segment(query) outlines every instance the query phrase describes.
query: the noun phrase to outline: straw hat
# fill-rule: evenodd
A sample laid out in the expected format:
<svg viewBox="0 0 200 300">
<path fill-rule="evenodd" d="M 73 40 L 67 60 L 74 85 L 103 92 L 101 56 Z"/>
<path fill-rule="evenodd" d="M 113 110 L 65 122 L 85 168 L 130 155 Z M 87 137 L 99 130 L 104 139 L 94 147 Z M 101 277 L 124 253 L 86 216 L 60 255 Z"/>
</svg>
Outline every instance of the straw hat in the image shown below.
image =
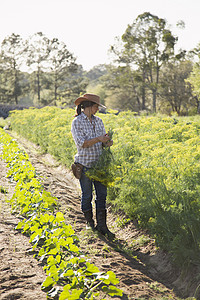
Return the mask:
<svg viewBox="0 0 200 300">
<path fill-rule="evenodd" d="M 83 102 L 84 101 L 90 101 L 95 103 L 104 108 L 107 108 L 104 105 L 100 104 L 100 97 L 94 94 L 83 94 L 85 95 L 81 96 L 75 100 L 75 105 L 77 105 L 77 106 Z"/>
</svg>

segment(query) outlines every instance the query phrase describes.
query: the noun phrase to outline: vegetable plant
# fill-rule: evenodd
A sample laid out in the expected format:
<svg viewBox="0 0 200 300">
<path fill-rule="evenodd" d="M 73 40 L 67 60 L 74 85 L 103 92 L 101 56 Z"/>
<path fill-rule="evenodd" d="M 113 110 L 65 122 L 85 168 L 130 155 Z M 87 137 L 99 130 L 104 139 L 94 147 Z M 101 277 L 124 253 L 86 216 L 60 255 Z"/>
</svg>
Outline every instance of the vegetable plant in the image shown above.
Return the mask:
<svg viewBox="0 0 200 300">
<path fill-rule="evenodd" d="M 79 248 L 79 240 L 74 231 L 71 225 L 66 223 L 63 213 L 58 211 L 56 198 L 52 197 L 44 188 L 37 178 L 35 170 L 31 164 L 28 156 L 9 135 L 0 129 L 0 149 L 2 149 L 1 157 L 6 161 L 8 169 L 7 177 L 16 182 L 16 187 L 13 196 L 10 200 L 12 211 L 21 214 L 21 220 L 15 228 L 30 236 L 31 250 L 35 253 L 35 257 L 39 259 L 44 265 L 44 269 L 46 273 L 46 278 L 42 284 L 43 291 L 47 293 L 47 298 L 63 300 L 68 299 L 95 299 L 99 294 L 100 288 L 105 294 L 122 296 L 122 291 L 115 286 L 119 281 L 116 276 L 112 271 L 104 272 L 100 272 L 96 266 L 90 263 L 89 258 L 84 255 Z"/>
</svg>

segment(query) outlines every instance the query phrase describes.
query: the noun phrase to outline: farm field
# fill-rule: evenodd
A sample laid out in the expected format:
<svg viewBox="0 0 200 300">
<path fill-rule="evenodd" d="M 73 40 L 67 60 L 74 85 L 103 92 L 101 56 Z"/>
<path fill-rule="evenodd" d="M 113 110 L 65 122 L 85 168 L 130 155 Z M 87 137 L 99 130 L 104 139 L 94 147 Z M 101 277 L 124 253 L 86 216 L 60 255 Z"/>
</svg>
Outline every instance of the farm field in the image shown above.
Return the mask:
<svg viewBox="0 0 200 300">
<path fill-rule="evenodd" d="M 124 292 L 124 296 L 111 299 L 179 299 L 178 296 L 184 297 L 185 291 L 184 287 L 187 281 L 180 283 L 178 270 L 173 269 L 166 254 L 161 251 L 157 251 L 153 240 L 148 237 L 143 231 L 137 229 L 132 221 L 124 225 L 120 224 L 118 216 L 109 211 L 109 225 L 115 232 L 117 236 L 117 241 L 111 242 L 103 237 L 85 230 L 85 224 L 84 219 L 80 211 L 80 191 L 77 183 L 66 168 L 60 165 L 53 157 L 48 154 L 41 153 L 41 149 L 33 144 L 14 135 L 29 155 L 32 164 L 40 177 L 44 178 L 44 185 L 58 200 L 64 214 L 68 222 L 72 224 L 81 242 L 81 248 L 101 270 L 113 270 L 119 280 L 119 286 Z M 31 247 L 28 243 L 28 238 L 12 230 L 18 221 L 17 218 L 9 213 L 9 206 L 4 204 L 5 194 L 1 192 L 1 230 L 0 234 L 1 242 L 1 274 L 0 285 L 1 295 L 0 299 L 45 299 L 45 294 L 40 291 L 40 286 L 45 277 L 41 264 L 36 261 L 27 251 Z M 0 160 L 1 175 L 0 186 L 5 187 L 9 193 L 7 197 L 11 197 L 14 186 L 5 178 L 7 169 L 4 162 Z M 134 251 L 131 244 L 134 239 L 136 246 Z"/>
<path fill-rule="evenodd" d="M 111 110 L 106 114 L 99 114 L 104 122 L 107 131 L 112 129 L 114 143 L 111 148 L 113 157 L 108 165 L 104 166 L 99 179 L 105 182 L 108 186 L 108 200 L 112 207 L 123 211 L 130 220 L 137 220 L 139 226 L 150 231 L 158 246 L 164 250 L 171 253 L 173 259 L 177 265 L 187 267 L 193 264 L 198 266 L 200 261 L 200 224 L 199 220 L 200 202 L 200 187 L 199 183 L 200 175 L 200 121 L 199 116 L 181 118 L 164 116 L 136 116 L 130 111 L 122 112 L 117 115 Z M 12 113 L 10 119 L 12 129 L 25 138 L 40 146 L 43 151 L 51 154 L 60 162 L 69 169 L 76 153 L 76 148 L 71 133 L 71 124 L 75 111 L 71 109 L 62 109 L 55 107 L 46 107 L 42 109 L 29 109 Z"/>
</svg>

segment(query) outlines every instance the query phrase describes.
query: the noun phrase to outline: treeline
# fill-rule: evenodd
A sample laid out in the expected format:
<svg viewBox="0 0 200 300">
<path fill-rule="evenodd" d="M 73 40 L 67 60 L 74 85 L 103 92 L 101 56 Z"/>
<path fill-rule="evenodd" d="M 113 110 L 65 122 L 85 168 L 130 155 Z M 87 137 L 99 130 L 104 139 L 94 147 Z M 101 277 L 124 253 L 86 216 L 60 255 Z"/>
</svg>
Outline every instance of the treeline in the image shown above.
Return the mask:
<svg viewBox="0 0 200 300">
<path fill-rule="evenodd" d="M 28 98 L 32 99 L 33 104 L 42 105 L 48 104 L 62 97 L 69 99 L 83 91 L 87 85 L 82 76 L 82 67 L 76 64 L 76 60 L 72 53 L 69 52 L 66 45 L 55 38 L 51 40 L 45 36 L 42 32 L 38 32 L 24 41 L 19 34 L 13 34 L 4 39 L 1 45 L 0 62 L 0 68 L 1 72 L 0 77 L 0 99 L 1 103 L 14 103 L 18 104 L 20 98 Z"/>
<path fill-rule="evenodd" d="M 0 60 L 0 103 L 30 104 L 40 106 L 49 105 L 72 105 L 75 98 L 82 93 L 89 92 L 98 93 L 103 101 L 110 108 L 121 110 L 129 110 L 139 112 L 158 112 L 170 114 L 186 115 L 200 113 L 200 69 L 199 65 L 200 57 L 200 43 L 196 48 L 189 51 L 183 50 L 176 50 L 178 39 L 168 27 L 166 20 L 160 18 L 146 11 L 137 17 L 133 23 L 128 26 L 122 37 L 116 38 L 116 42 L 109 50 L 112 57 L 112 63 L 108 65 L 99 65 L 87 72 L 83 69 L 82 65 L 78 65 L 73 54 L 68 51 L 66 44 L 56 38 L 50 39 L 41 32 L 36 33 L 25 40 L 19 35 L 14 33 L 4 39 L 1 45 Z M 178 25 L 183 27 L 183 22 Z"/>
<path fill-rule="evenodd" d="M 176 50 L 178 39 L 167 26 L 167 21 L 147 12 L 145 12 L 137 17 L 133 23 L 129 25 L 121 38 L 116 39 L 116 43 L 112 46 L 110 50 L 113 55 L 113 59 L 116 65 L 110 65 L 105 82 L 110 99 L 113 105 L 122 109 L 125 107 L 130 110 L 137 111 L 158 112 L 171 114 L 175 112 L 179 115 L 184 115 L 199 113 L 200 109 L 199 99 L 194 86 L 194 82 L 191 76 L 193 68 L 198 64 L 194 63 L 195 59 L 199 60 L 199 50 L 195 49 L 188 52 L 182 49 Z M 179 21 L 179 26 L 183 27 L 184 23 Z"/>
</svg>

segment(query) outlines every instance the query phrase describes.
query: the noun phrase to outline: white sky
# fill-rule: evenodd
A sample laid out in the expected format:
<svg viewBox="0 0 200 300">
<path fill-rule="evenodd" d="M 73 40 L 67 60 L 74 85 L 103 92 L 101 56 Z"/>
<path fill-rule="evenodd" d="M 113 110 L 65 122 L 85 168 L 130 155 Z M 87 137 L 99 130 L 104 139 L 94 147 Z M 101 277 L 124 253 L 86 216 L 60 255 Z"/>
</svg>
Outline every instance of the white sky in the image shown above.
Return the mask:
<svg viewBox="0 0 200 300">
<path fill-rule="evenodd" d="M 122 35 L 125 31 L 128 24 L 132 24 L 138 15 L 145 12 L 149 12 L 167 20 L 171 27 L 172 33 L 177 34 L 179 38 L 179 48 L 183 48 L 189 50 L 196 46 L 200 41 L 200 0 L 0 0 L 0 42 L 7 36 L 13 33 L 18 34 L 25 38 L 35 33 L 40 31 L 48 37 L 51 38 L 55 37 L 66 44 L 69 51 L 72 52 L 77 59 L 77 63 L 82 64 L 85 70 L 89 70 L 94 66 L 100 64 L 109 63 L 108 49 L 114 42 L 114 37 Z M 179 20 L 184 20 L 186 27 L 182 30 L 176 28 L 176 24 Z"/>
</svg>

